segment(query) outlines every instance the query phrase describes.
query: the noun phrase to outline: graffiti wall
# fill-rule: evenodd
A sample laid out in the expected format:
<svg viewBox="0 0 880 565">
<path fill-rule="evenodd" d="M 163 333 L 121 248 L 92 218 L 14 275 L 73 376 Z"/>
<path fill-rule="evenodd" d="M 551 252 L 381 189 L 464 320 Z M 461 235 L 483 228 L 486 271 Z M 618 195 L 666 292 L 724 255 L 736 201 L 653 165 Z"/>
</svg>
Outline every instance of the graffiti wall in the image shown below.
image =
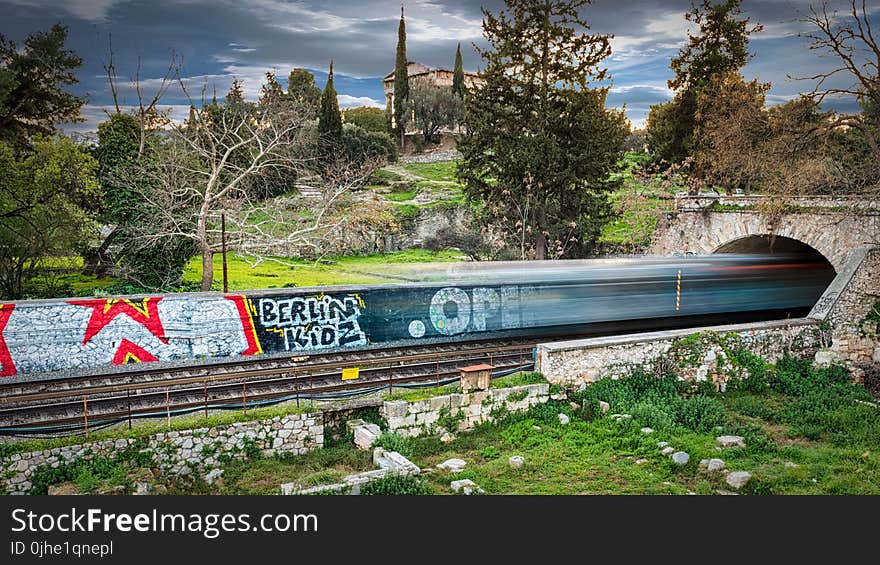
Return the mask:
<svg viewBox="0 0 880 565">
<path fill-rule="evenodd" d="M 537 297 L 535 288 L 519 287 L 467 288 L 418 286 L 367 287 L 357 292 L 314 293 L 315 288 L 285 293 L 265 291 L 240 295 L 170 295 L 130 298 L 77 299 L 0 304 L 0 376 L 8 376 L 192 358 L 213 358 L 362 347 L 373 344 L 433 338 L 451 338 L 475 332 L 500 331 L 532 327 L 541 322 L 518 306 L 523 299 Z"/>
</svg>

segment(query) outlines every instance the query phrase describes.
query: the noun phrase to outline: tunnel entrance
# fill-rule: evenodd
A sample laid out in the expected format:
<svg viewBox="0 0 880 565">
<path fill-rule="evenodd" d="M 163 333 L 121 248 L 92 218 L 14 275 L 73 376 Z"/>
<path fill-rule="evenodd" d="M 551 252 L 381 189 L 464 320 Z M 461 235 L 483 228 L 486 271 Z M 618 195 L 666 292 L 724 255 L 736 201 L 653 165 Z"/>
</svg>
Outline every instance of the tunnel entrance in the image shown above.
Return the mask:
<svg viewBox="0 0 880 565">
<path fill-rule="evenodd" d="M 823 292 L 816 296 L 817 301 L 834 279 L 837 271 L 824 255 L 806 243 L 791 238 L 780 236 L 772 238 L 768 235 L 754 235 L 734 240 L 722 245 L 715 250 L 712 254 L 756 254 L 780 256 L 781 255 L 790 256 L 798 263 L 811 265 L 809 276 L 820 282 Z M 791 317 L 804 316 L 810 312 L 807 310 L 786 312 L 784 317 Z"/>
</svg>

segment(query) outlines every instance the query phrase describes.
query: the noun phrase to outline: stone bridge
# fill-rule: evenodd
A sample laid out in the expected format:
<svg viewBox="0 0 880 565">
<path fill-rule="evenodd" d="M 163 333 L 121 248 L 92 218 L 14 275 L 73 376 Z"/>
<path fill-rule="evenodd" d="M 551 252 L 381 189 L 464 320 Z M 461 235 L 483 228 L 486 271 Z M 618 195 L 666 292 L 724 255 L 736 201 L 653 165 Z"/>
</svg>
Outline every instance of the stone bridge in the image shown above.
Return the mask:
<svg viewBox="0 0 880 565">
<path fill-rule="evenodd" d="M 685 378 L 725 380 L 721 359 L 732 340 L 739 346 L 772 362 L 785 355 L 814 356 L 816 363 L 843 362 L 850 366 L 857 379 L 863 377 L 866 365 L 880 364 L 880 326 L 867 318 L 880 299 L 880 199 L 828 197 L 811 197 L 791 200 L 775 217 L 763 212 L 769 208 L 766 197 L 727 197 L 715 195 L 677 196 L 675 211 L 660 219 L 648 253 L 662 255 L 681 253 L 707 254 L 716 253 L 805 252 L 821 255 L 834 267 L 837 276 L 808 315 L 803 318 L 705 328 L 695 328 L 540 344 L 537 351 L 536 367 L 551 383 L 577 386 L 607 376 L 621 376 L 637 365 L 654 370 L 663 359 L 674 358 L 682 343 L 686 343 L 689 355 L 693 358 L 695 344 L 700 344 L 696 365 L 683 367 Z"/>
<path fill-rule="evenodd" d="M 825 257 L 838 272 L 844 267 L 851 251 L 861 246 L 880 242 L 880 198 L 868 199 L 853 197 L 807 197 L 791 199 L 780 215 L 775 219 L 763 211 L 771 197 L 730 197 L 704 194 L 697 196 L 677 195 L 675 210 L 659 220 L 648 252 L 654 254 L 692 253 L 705 254 L 722 252 L 805 251 L 810 248 Z"/>
</svg>

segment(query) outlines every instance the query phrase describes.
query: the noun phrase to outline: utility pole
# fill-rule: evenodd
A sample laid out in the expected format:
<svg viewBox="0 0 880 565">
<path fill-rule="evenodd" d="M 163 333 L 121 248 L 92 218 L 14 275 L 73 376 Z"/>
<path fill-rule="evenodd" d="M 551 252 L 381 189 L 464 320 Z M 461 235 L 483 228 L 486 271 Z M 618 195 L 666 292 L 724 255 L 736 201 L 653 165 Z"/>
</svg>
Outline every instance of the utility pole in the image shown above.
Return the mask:
<svg viewBox="0 0 880 565">
<path fill-rule="evenodd" d="M 221 213 L 221 231 L 222 253 L 222 265 L 223 287 L 223 292 L 228 294 L 228 285 L 227 262 L 226 232 L 225 213 Z"/>
</svg>

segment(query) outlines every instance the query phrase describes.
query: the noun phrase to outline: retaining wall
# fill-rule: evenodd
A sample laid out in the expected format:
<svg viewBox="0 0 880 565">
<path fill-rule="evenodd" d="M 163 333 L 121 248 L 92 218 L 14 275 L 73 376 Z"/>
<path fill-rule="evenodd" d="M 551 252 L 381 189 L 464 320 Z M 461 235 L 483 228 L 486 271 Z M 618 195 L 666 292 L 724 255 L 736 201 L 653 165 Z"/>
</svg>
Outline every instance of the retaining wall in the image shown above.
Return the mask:
<svg viewBox="0 0 880 565">
<path fill-rule="evenodd" d="M 34 471 L 43 466 L 58 467 L 76 460 L 112 457 L 129 448 L 147 453 L 152 459 L 152 465 L 167 474 L 207 476 L 212 470 L 219 468 L 226 457 L 241 458 L 254 448 L 266 456 L 282 453 L 302 454 L 323 446 L 323 426 L 321 413 L 311 413 L 277 417 L 267 420 L 235 423 L 218 427 L 161 433 L 143 438 L 107 440 L 16 454 L 0 459 L 0 486 L 9 494 L 25 494 L 31 489 Z"/>
<path fill-rule="evenodd" d="M 549 397 L 549 384 L 540 383 L 514 387 L 439 396 L 415 402 L 400 401 L 385 401 L 380 410 L 388 425 L 388 431 L 406 437 L 414 437 L 434 433 L 444 417 L 451 418 L 457 421 L 458 430 L 446 430 L 452 432 L 471 429 L 479 423 L 494 420 L 493 411 L 503 407 L 507 412 L 517 412 L 524 411 L 536 404 L 546 402 Z"/>
</svg>

